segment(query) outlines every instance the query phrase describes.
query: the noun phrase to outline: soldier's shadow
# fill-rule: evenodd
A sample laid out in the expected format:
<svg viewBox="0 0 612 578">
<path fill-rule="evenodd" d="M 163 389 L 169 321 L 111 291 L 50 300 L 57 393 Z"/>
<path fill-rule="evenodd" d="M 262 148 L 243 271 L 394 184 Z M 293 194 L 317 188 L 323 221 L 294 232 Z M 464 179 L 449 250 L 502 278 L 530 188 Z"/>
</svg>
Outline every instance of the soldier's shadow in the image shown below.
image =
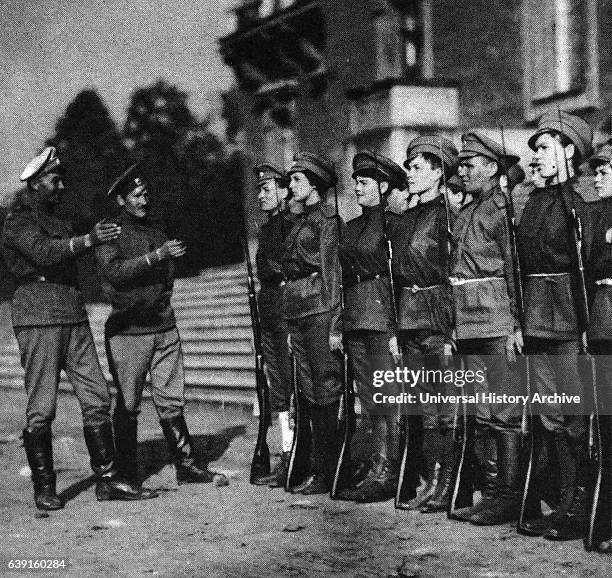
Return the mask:
<svg viewBox="0 0 612 578">
<path fill-rule="evenodd" d="M 234 438 L 245 434 L 246 426 L 240 425 L 225 428 L 213 434 L 207 435 L 191 435 L 192 439 L 196 461 L 201 468 L 211 462 L 218 460 L 225 452 Z M 168 450 L 166 442 L 160 430 L 160 436 L 139 442 L 137 450 L 139 473 L 139 478 L 141 482 L 153 475 L 157 474 L 166 466 L 173 463 L 172 458 Z M 64 503 L 67 503 L 96 484 L 96 477 L 92 475 L 84 479 L 72 484 L 58 494 Z"/>
</svg>

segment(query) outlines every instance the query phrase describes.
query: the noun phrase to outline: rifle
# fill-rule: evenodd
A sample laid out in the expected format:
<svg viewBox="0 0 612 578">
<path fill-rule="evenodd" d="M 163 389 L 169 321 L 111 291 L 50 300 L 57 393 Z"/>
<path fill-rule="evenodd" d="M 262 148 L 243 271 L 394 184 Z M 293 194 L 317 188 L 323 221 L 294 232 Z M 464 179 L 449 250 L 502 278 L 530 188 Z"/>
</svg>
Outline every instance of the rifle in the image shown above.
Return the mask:
<svg viewBox="0 0 612 578">
<path fill-rule="evenodd" d="M 343 332 L 343 362 L 342 366 L 343 394 L 341 409 L 340 427 L 343 431 L 343 437 L 330 493 L 331 499 L 336 499 L 340 491 L 349 487 L 351 474 L 350 446 L 355 427 L 356 420 L 354 408 L 355 398 L 351 368 L 349 363 L 347 343 Z M 338 245 L 342 245 L 342 223 L 339 212 L 339 203 L 336 183 L 334 182 L 334 193 L 335 209 L 338 228 Z M 342 317 L 344 313 L 345 303 L 344 289 L 341 282 L 340 293 L 341 300 L 340 307 Z"/>
<path fill-rule="evenodd" d="M 603 471 L 601 417 L 598 410 L 597 375 L 594 356 L 589 355 L 587 347 L 587 335 L 586 331 L 589 325 L 589 312 L 588 297 L 583 258 L 583 231 L 582 222 L 576 210 L 574 198 L 570 193 L 571 201 L 570 206 L 562 186 L 561 191 L 565 211 L 569 221 L 571 237 L 575 251 L 574 259 L 575 271 L 575 278 L 579 294 L 576 308 L 581 357 L 587 362 L 578 364 L 583 370 L 580 375 L 584 372 L 589 374 L 591 386 L 591 406 L 587 422 L 588 460 L 589 487 L 587 489 L 587 505 L 588 521 L 583 538 L 585 549 L 589 551 L 595 548 L 597 535 L 602 529 L 602 524 L 598 517 L 602 484 Z M 563 147 L 564 162 L 567 178 L 569 178 L 569 169 L 567 156 Z M 560 108 L 557 107 L 558 116 L 561 130 L 563 130 L 563 125 Z M 609 533 L 604 531 L 604 538 L 609 538 Z"/>
<path fill-rule="evenodd" d="M 270 396 L 269 385 L 265 374 L 263 352 L 261 338 L 261 327 L 255 288 L 255 284 L 252 263 L 248 246 L 246 217 L 243 216 L 240 238 L 242 249 L 245 257 L 247 270 L 247 291 L 249 302 L 249 307 L 253 332 L 255 362 L 256 390 L 259 412 L 258 434 L 251 465 L 250 478 L 250 483 L 254 483 L 256 478 L 270 474 L 270 454 L 267 442 L 267 434 L 271 420 Z"/>
<path fill-rule="evenodd" d="M 460 402 L 456 405 L 453 420 L 454 443 L 453 448 L 453 470 L 451 480 L 451 492 L 447 514 L 451 519 L 455 510 L 473 505 L 473 474 L 472 470 L 473 454 L 473 441 L 474 431 L 473 418 L 469 418 L 466 404 Z M 439 146 L 444 190 L 442 195 L 445 211 L 446 239 L 446 275 L 447 283 L 450 289 L 450 298 L 454 308 L 453 286 L 450 280 L 451 276 L 451 262 L 453 250 L 454 238 L 452 228 L 450 207 L 447 195 L 447 181 L 446 170 L 443 158 L 442 136 L 439 138 Z M 456 315 L 453 310 L 453 320 L 456 320 Z"/>
<path fill-rule="evenodd" d="M 531 489 L 533 481 L 532 477 L 535 473 L 535 461 L 537 460 L 533 418 L 530 404 L 525 404 L 522 411 L 521 428 L 521 448 L 520 452 L 521 462 L 526 469 L 524 473 L 525 481 L 519 516 L 516 529 L 520 532 L 525 521 L 536 518 L 540 515 L 539 499 Z M 506 213 L 509 227 L 510 243 L 512 257 L 517 311 L 521 330 L 524 326 L 524 296 L 523 281 L 517 244 L 517 233 L 518 229 L 513 196 L 508 181 L 508 193 L 504 194 L 506 202 Z M 508 178 L 508 167 L 506 163 L 506 149 L 504 127 L 500 125 L 500 133 L 503 155 L 502 174 Z M 525 366 L 524 370 L 526 393 L 530 400 L 531 394 L 530 369 L 529 359 L 526 355 L 524 359 Z"/>
<path fill-rule="evenodd" d="M 291 371 L 291 379 L 293 391 L 293 400 L 295 416 L 295 423 L 293 441 L 290 457 L 285 487 L 285 491 L 291 492 L 294 487 L 303 481 L 309 470 L 312 438 L 310 426 L 310 416 L 307 415 L 298 379 L 297 360 L 294 353 L 290 351 Z"/>
</svg>

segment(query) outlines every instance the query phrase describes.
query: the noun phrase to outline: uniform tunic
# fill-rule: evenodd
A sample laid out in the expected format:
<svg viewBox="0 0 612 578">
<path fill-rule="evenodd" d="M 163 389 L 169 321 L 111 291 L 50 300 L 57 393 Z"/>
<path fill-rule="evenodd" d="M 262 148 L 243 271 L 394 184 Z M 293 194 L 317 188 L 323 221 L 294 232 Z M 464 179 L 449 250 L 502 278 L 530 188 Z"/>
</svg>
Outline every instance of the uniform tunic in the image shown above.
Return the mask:
<svg viewBox="0 0 612 578">
<path fill-rule="evenodd" d="M 305 207 L 305 212 L 297 217 L 285 242 L 282 260 L 282 268 L 287 280 L 283 295 L 283 311 L 291 337 L 298 368 L 298 377 L 305 396 L 310 403 L 323 406 L 337 402 L 341 395 L 341 358 L 337 352 L 331 352 L 329 348 L 329 337 L 331 333 L 341 335 L 340 316 L 341 290 L 340 267 L 338 256 L 338 226 L 333 209 L 321 203 Z"/>
<path fill-rule="evenodd" d="M 530 355 L 532 370 L 532 383 L 537 393 L 579 395 L 583 400 L 584 388 L 578 370 L 578 359 L 580 330 L 576 310 L 576 300 L 577 294 L 572 273 L 575 269 L 574 247 L 570 232 L 572 227 L 568 212 L 573 204 L 582 220 L 586 255 L 589 247 L 590 228 L 586 205 L 570 181 L 562 186 L 553 186 L 536 189 L 531 193 L 522 215 L 518 230 L 517 243 L 524 281 L 525 319 L 524 328 L 526 353 Z M 585 434 L 583 418 L 566 414 L 580 412 L 579 406 L 570 407 L 557 404 L 546 404 L 541 409 L 541 419 L 546 429 L 553 431 L 566 431 L 573 439 L 581 439 Z"/>
<path fill-rule="evenodd" d="M 165 260 L 150 266 L 144 255 L 161 247 L 166 240 L 165 234 L 147 219 L 140 219 L 123 210 L 117 221 L 122 228 L 120 236 L 115 240 L 96 248 L 96 255 L 104 292 L 113 309 L 106 323 L 106 341 L 109 366 L 127 412 L 138 414 L 147 374 L 151 374 L 152 397 L 161 419 L 168 419 L 180 414 L 184 405 L 184 374 L 182 349 L 173 309 L 170 303 L 173 285 L 173 264 L 171 260 Z"/>
<path fill-rule="evenodd" d="M 257 275 L 261 285 L 258 295 L 258 305 L 262 334 L 262 346 L 270 388 L 272 411 L 288 411 L 290 402 L 291 388 L 289 353 L 287 343 L 287 324 L 283 317 L 280 305 L 282 301 L 284 278 L 281 262 L 284 240 L 291 228 L 293 222 L 285 215 L 281 213 L 273 216 L 261 227 L 258 238 L 258 247 L 256 255 Z"/>
<path fill-rule="evenodd" d="M 393 249 L 393 265 L 394 279 L 399 296 L 399 335 L 406 365 L 417 369 L 423 366 L 431 370 L 439 369 L 446 343 L 450 343 L 452 331 L 452 299 L 448 281 L 448 262 L 446 238 L 446 212 L 443 198 L 439 196 L 429 201 L 418 204 L 401 215 L 389 213 L 389 228 Z M 428 402 L 420 404 L 424 418 L 423 423 L 425 429 L 446 428 L 452 425 L 452 411 L 447 405 Z M 431 394 L 438 393 L 453 394 L 452 388 L 442 383 L 427 383 L 423 381 L 418 384 L 418 391 Z"/>
<path fill-rule="evenodd" d="M 387 274 L 385 241 L 383 236 L 384 212 L 380 205 L 373 207 L 364 207 L 362 215 L 350 221 L 343 227 L 340 251 L 345 299 L 343 326 L 360 398 L 362 405 L 369 412 L 385 412 L 390 409 L 373 404 L 372 396 L 374 389 L 372 382 L 373 371 L 391 369 L 393 365 L 388 343 L 394 326 L 390 282 Z"/>
<path fill-rule="evenodd" d="M 591 299 L 590 314 L 589 345 L 591 351 L 595 356 L 597 375 L 597 390 L 600 432 L 602 444 L 600 457 L 603 461 L 603 488 L 612 488 L 612 468 L 609 467 L 612 462 L 612 298 L 612 286 L 595 282 L 612 278 L 612 198 L 606 198 L 592 205 L 593 239 L 587 269 L 589 280 Z M 609 511 L 612 495 L 603 493 L 601 499 Z M 607 538 L 612 537 L 612 523 L 608 514 L 607 523 Z"/>
<path fill-rule="evenodd" d="M 486 378 L 483 383 L 474 382 L 474 391 L 482 396 L 486 393 L 516 395 L 523 394 L 522 387 L 514 365 L 507 361 L 506 350 L 506 339 L 519 327 L 515 298 L 514 273 L 505 195 L 493 180 L 469 203 L 463 206 L 454 224 L 453 235 L 456 247 L 452 262 L 453 291 L 456 315 L 457 349 L 464 358 L 466 369 L 485 373 Z M 489 403 L 482 401 L 477 404 L 477 421 L 480 425 L 495 428 L 520 428 L 521 408 L 518 404 Z"/>
<path fill-rule="evenodd" d="M 27 198 L 7 216 L 4 224 L 2 242 L 3 254 L 9 271 L 14 275 L 17 285 L 12 302 L 12 322 L 20 350 L 28 401 L 26 412 L 28 429 L 32 432 L 47 429 L 55 416 L 57 393 L 60 371 L 64 369 L 74 388 L 82 409 L 84 426 L 98 426 L 109 422 L 110 396 L 107 384 L 100 367 L 78 282 L 76 256 L 71 249 L 72 228 L 69 224 L 43 209 Z"/>
</svg>

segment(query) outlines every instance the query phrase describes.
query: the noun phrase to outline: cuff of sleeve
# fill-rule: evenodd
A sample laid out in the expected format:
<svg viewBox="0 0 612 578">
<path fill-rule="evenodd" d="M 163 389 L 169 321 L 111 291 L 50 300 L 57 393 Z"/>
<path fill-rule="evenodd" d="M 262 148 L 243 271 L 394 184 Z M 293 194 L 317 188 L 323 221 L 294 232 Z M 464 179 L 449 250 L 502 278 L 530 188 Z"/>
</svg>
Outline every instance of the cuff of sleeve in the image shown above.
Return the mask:
<svg viewBox="0 0 612 578">
<path fill-rule="evenodd" d="M 91 246 L 91 238 L 87 235 L 70 238 L 69 243 L 70 251 L 74 254 L 79 254 L 83 252 Z"/>
</svg>

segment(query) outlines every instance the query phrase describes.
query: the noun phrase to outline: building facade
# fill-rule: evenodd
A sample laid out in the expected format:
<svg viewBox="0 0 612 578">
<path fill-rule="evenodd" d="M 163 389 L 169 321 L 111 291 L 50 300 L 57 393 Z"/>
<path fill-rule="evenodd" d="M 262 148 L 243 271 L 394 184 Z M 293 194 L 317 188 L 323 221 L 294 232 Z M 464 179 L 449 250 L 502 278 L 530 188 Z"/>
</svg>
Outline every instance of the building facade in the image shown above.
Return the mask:
<svg viewBox="0 0 612 578">
<path fill-rule="evenodd" d="M 343 216 L 350 217 L 358 211 L 350 194 L 350 162 L 356 150 L 371 149 L 402 163 L 407 144 L 415 135 L 434 130 L 453 138 L 458 145 L 460 133 L 474 127 L 498 139 L 503 125 L 506 144 L 521 153 L 524 163 L 530 160 L 526 137 L 542 111 L 555 106 L 579 113 L 604 132 L 610 132 L 610 99 L 612 95 L 612 49 L 608 40 L 612 27 L 612 0 L 471 0 L 465 3 L 448 0 L 243 0 L 235 9 L 237 30 L 220 40 L 220 50 L 225 62 L 235 70 L 240 107 L 242 144 L 247 165 L 266 159 L 288 167 L 295 150 L 308 150 L 329 155 L 343 177 L 339 186 Z M 256 192 L 247 170 L 244 201 L 251 217 Z"/>
</svg>

